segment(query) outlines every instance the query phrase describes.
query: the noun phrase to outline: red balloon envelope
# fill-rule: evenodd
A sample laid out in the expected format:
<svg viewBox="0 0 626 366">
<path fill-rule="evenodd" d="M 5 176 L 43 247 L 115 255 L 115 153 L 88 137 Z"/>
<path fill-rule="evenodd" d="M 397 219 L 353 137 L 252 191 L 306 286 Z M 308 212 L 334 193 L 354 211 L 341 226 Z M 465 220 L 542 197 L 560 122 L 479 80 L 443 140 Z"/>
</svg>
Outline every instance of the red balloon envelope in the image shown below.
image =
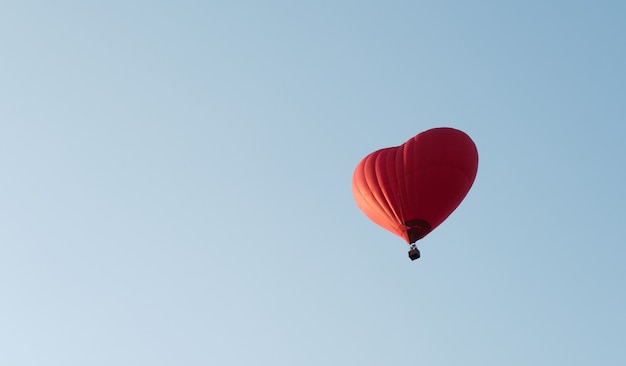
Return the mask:
<svg viewBox="0 0 626 366">
<path fill-rule="evenodd" d="M 458 206 L 471 188 L 476 176 L 478 164 L 478 153 L 475 145 L 468 135 L 461 131 L 451 128 L 434 128 L 421 133 L 399 146 L 382 149 L 372 153 L 363 159 L 356 168 L 353 176 L 352 189 L 357 205 L 372 221 L 404 239 L 411 244 L 424 237 L 442 223 Z"/>
</svg>

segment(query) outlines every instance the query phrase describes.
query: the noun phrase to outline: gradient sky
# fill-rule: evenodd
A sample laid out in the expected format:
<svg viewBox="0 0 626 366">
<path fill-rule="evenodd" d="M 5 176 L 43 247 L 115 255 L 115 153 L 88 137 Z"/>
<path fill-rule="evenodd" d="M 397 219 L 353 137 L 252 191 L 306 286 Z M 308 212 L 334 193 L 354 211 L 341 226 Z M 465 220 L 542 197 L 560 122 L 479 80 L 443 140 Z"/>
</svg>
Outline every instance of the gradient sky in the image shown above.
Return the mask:
<svg viewBox="0 0 626 366">
<path fill-rule="evenodd" d="M 621 366 L 626 364 L 626 249 L 624 236 L 626 213 L 626 3 L 622 1 L 185 1 L 5 1 L 0 5 L 0 364 L 10 366 L 308 365 Z M 410 263 L 403 240 L 372 224 L 355 206 L 350 189 L 353 169 L 364 156 L 377 149 L 401 144 L 422 130 L 442 126 L 456 127 L 472 136 L 481 156 L 476 183 L 460 207 L 420 244 L 422 259 Z"/>
</svg>

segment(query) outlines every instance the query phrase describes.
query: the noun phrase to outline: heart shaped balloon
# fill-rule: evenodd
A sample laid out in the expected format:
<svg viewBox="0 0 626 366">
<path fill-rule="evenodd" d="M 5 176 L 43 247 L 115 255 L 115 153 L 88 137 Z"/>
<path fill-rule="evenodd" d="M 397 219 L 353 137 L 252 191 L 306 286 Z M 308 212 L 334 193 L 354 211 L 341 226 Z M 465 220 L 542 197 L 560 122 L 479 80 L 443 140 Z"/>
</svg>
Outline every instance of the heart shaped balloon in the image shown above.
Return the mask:
<svg viewBox="0 0 626 366">
<path fill-rule="evenodd" d="M 424 237 L 442 223 L 458 206 L 471 188 L 476 176 L 478 164 L 478 153 L 475 145 L 468 135 L 461 131 L 451 128 L 435 128 L 420 133 L 400 146 L 381 149 L 368 155 L 358 164 L 353 175 L 352 192 L 358 206 L 370 220 L 391 232 L 401 237 L 411 244 Z"/>
</svg>

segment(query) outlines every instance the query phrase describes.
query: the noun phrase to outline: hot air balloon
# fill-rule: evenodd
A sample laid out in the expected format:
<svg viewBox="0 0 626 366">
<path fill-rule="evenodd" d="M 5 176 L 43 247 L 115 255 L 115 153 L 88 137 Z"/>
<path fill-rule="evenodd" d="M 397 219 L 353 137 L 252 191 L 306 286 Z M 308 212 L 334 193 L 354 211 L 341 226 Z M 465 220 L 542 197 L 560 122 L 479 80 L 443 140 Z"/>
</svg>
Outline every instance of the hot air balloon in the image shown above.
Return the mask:
<svg viewBox="0 0 626 366">
<path fill-rule="evenodd" d="M 352 191 L 357 205 L 370 220 L 387 230 L 403 238 L 409 246 L 409 259 L 414 260 L 421 256 L 415 242 L 423 238 L 442 223 L 459 205 L 470 189 L 475 179 L 478 165 L 478 154 L 476 146 L 468 135 L 457 129 L 443 127 L 428 130 L 420 133 L 400 146 L 381 149 L 366 156 L 357 166 L 353 174 Z"/>
</svg>

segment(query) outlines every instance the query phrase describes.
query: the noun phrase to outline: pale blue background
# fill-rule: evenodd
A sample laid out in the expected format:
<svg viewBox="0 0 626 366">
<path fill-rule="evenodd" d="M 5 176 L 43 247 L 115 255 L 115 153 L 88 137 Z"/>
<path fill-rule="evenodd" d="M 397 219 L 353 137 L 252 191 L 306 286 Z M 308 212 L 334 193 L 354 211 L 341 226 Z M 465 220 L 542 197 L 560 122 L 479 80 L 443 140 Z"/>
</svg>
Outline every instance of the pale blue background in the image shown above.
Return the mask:
<svg viewBox="0 0 626 366">
<path fill-rule="evenodd" d="M 1 366 L 165 365 L 534 365 L 626 365 L 626 195 L 626 3 L 622 1 L 121 1 L 4 1 L 0 3 L 0 360 Z M 404 242 L 369 222 L 353 202 L 350 185 L 353 168 L 369 151 L 400 144 L 422 130 L 446 125 L 467 131 L 479 147 L 480 165 L 476 183 L 459 209 L 421 243 L 422 259 L 410 263 Z"/>
</svg>

